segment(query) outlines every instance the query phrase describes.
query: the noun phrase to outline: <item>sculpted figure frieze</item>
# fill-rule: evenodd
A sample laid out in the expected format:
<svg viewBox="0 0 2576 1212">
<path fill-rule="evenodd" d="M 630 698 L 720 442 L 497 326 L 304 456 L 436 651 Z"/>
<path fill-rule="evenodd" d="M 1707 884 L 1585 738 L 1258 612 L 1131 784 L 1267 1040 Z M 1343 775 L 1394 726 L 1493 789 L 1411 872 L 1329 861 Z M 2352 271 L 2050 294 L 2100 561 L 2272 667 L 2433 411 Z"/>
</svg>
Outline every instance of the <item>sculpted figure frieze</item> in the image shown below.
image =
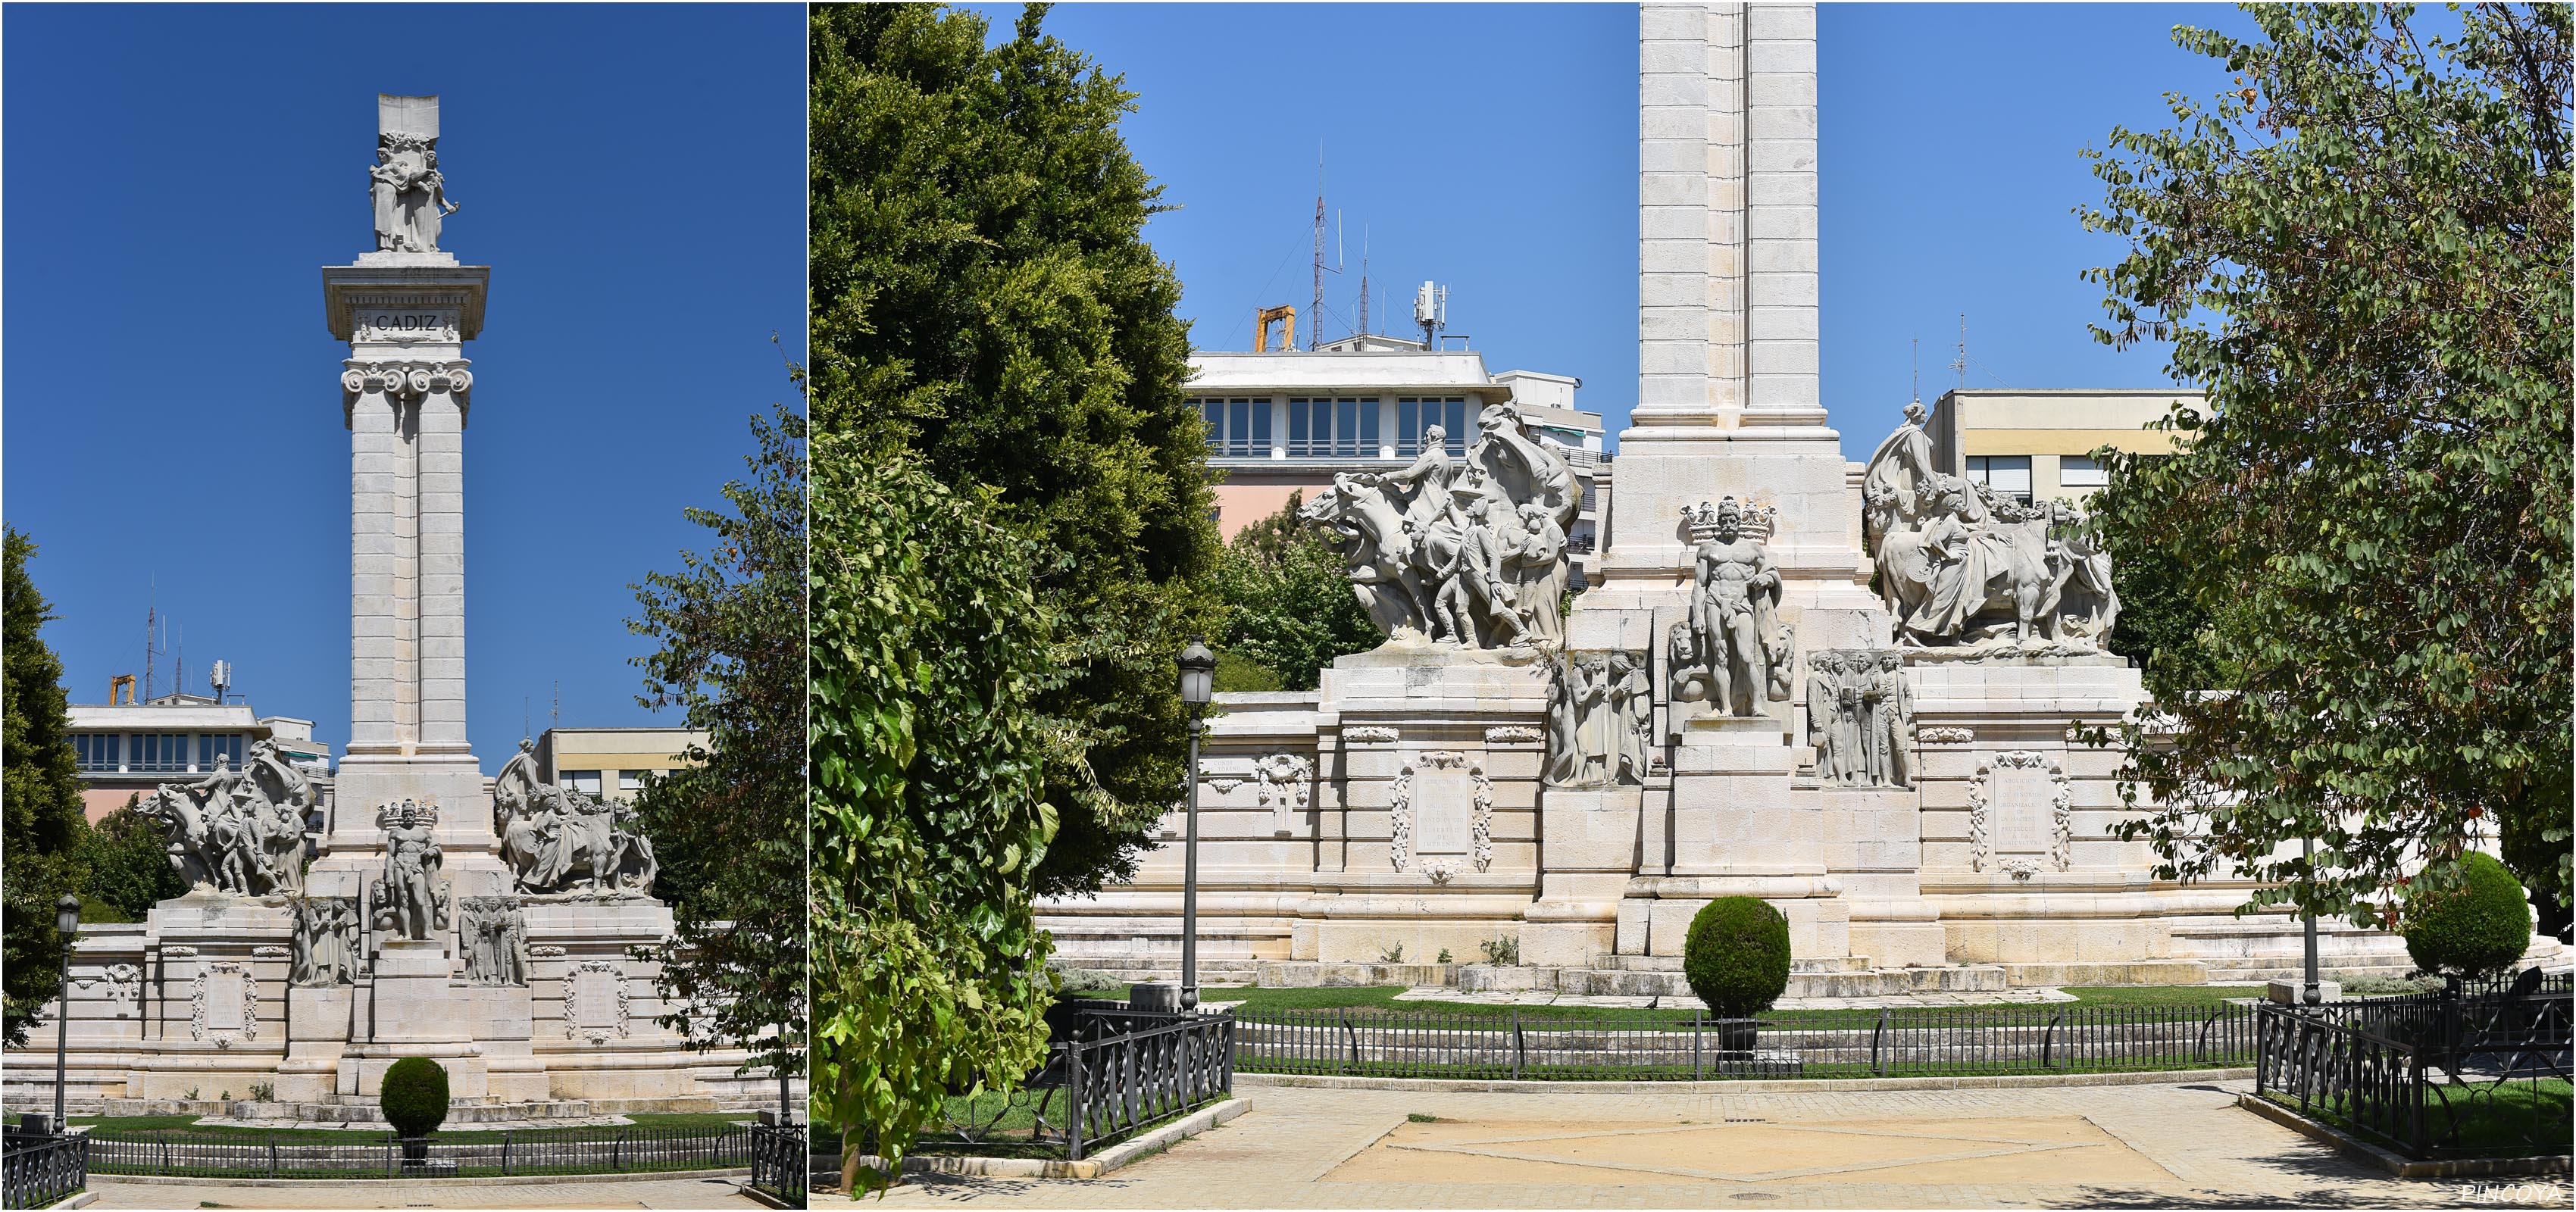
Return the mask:
<svg viewBox="0 0 2576 1212">
<path fill-rule="evenodd" d="M 1817 775 L 1821 781 L 1846 786 L 1912 787 L 1915 742 L 1913 698 L 1905 679 L 1902 654 L 1888 649 L 1821 650 L 1809 654 L 1806 687 L 1809 743 L 1815 747 Z"/>
<path fill-rule="evenodd" d="M 1795 640 L 1779 612 L 1782 580 L 1763 542 L 1748 532 L 1748 510 L 1731 496 L 1683 511 L 1693 543 L 1693 578 L 1686 620 L 1675 628 L 1670 679 L 1675 701 L 1705 701 L 1719 714 L 1747 717 L 1763 714 L 1767 702 L 1787 700 Z"/>
<path fill-rule="evenodd" d="M 1645 776 L 1653 690 L 1645 653 L 1613 651 L 1605 653 L 1563 653 L 1555 664 L 1546 734 L 1548 754 L 1543 776 L 1546 784 L 1567 787 L 1595 787 L 1642 784 Z"/>
<path fill-rule="evenodd" d="M 1863 480 L 1864 531 L 1885 606 L 1894 617 L 1892 642 L 1919 647 L 2056 644 L 2080 650 L 2098 650 L 2116 621 L 2119 600 L 2112 589 L 2110 559 L 2086 533 L 2080 511 L 2066 501 L 2027 504 L 1934 468 L 1920 403 L 1908 407 L 1905 422 L 1874 452 Z"/>
<path fill-rule="evenodd" d="M 193 887 L 246 896 L 297 895 L 302 891 L 306 818 L 316 802 L 310 778 L 265 737 L 253 745 L 242 770 L 233 769 L 228 755 L 219 757 L 212 773 L 189 784 L 162 784 L 138 802 L 141 810 L 156 821 L 169 841 L 170 860 Z"/>
<path fill-rule="evenodd" d="M 1566 533 L 1580 507 L 1582 487 L 1565 459 L 1529 436 L 1518 413 L 1507 406 L 1488 406 L 1479 417 L 1479 436 L 1462 461 L 1449 456 L 1441 426 L 1424 431 L 1421 454 L 1407 467 L 1391 473 L 1339 473 L 1328 489 L 1300 508 L 1301 519 L 1335 534 L 1343 544 L 1355 593 L 1382 633 L 1394 639 L 1417 637 L 1467 647 L 1562 646 L 1564 625 L 1560 604 L 1569 573 Z"/>
<path fill-rule="evenodd" d="M 530 967 L 525 912 L 514 897 L 472 897 L 465 899 L 458 927 L 467 983 L 485 985 L 527 985 Z"/>
<path fill-rule="evenodd" d="M 493 792 L 494 829 L 519 891 L 532 894 L 569 893 L 642 895 L 659 871 L 652 848 L 630 807 L 538 780 L 532 742 L 523 739 L 519 751 L 495 778 Z"/>
<path fill-rule="evenodd" d="M 290 983 L 304 987 L 348 986 L 354 983 L 360 951 L 358 936 L 359 915 L 355 903 L 348 898 L 302 898 L 295 904 L 295 927 L 290 946 Z"/>
</svg>

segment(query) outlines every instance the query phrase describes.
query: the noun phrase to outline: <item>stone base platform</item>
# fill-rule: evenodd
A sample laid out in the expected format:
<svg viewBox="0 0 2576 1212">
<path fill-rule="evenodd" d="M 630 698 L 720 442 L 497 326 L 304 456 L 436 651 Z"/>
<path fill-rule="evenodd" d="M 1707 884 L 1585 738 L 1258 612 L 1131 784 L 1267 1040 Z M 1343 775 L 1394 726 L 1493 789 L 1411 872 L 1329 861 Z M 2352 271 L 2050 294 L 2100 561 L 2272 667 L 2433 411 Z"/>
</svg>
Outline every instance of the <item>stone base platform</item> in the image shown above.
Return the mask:
<svg viewBox="0 0 2576 1212">
<path fill-rule="evenodd" d="M 1676 957 L 1615 957 L 1623 962 L 1617 967 L 1565 968 L 1461 966 L 1456 987 L 1462 992 L 1505 992 L 1546 991 L 1585 997 L 1690 997 L 1689 987 Z M 2002 965 L 1957 965 L 1915 968 L 1871 968 L 1801 964 L 1792 970 L 1784 999 L 1878 998 L 1931 993 L 1999 993 L 2013 986 Z"/>
<path fill-rule="evenodd" d="M 1390 985 L 1452 987 L 1458 984 L 1457 973 L 1464 965 L 1432 963 L 1376 963 L 1291 960 L 1260 962 L 1252 983 L 1263 988 L 1353 987 Z"/>
<path fill-rule="evenodd" d="M 312 1126 L 385 1124 L 380 1107 L 373 1101 L 327 1102 L 280 1102 L 109 1098 L 68 1100 L 68 1113 L 75 1115 L 117 1117 L 189 1115 L 212 1121 L 272 1126 L 289 1123 Z M 768 1103 L 699 1096 L 636 1099 L 552 1100 L 537 1102 L 451 1102 L 446 1124 L 451 1127 L 544 1120 L 548 1126 L 579 1126 L 566 1122 L 643 1113 L 711 1113 L 729 1109 L 724 1103 L 741 1102 L 739 1109 L 750 1110 L 775 1104 L 774 1094 Z"/>
</svg>

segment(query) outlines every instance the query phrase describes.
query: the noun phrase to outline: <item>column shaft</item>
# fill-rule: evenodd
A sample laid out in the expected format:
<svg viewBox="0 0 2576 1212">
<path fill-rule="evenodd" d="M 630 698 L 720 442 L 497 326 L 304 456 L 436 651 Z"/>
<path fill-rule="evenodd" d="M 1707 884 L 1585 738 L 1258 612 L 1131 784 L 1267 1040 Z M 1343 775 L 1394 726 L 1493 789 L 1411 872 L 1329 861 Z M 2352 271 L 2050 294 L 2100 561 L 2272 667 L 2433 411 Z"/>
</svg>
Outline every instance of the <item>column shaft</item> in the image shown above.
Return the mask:
<svg viewBox="0 0 2576 1212">
<path fill-rule="evenodd" d="M 419 562 L 419 742 L 426 751 L 468 751 L 465 718 L 462 407 L 450 393 L 433 392 L 420 404 L 418 504 Z"/>
</svg>

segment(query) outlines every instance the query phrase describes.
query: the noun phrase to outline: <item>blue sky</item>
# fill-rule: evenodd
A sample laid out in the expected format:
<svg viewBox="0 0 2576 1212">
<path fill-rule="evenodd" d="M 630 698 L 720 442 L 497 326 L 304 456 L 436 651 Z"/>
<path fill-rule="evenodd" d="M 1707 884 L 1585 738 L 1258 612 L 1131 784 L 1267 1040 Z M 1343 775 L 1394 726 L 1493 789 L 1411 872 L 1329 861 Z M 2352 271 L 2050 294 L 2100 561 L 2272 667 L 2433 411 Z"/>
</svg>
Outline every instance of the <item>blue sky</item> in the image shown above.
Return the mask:
<svg viewBox="0 0 2576 1212">
<path fill-rule="evenodd" d="M 1255 307 L 1290 302 L 1309 312 L 1318 145 L 1342 274 L 1327 277 L 1328 337 L 1355 324 L 1363 230 L 1386 305 L 1372 308 L 1375 329 L 1407 333 L 1412 289 L 1427 277 L 1452 286 L 1452 331 L 1471 335 L 1493 370 L 1520 367 L 1580 376 L 1582 406 L 1605 413 L 1614 435 L 1635 398 L 1636 12 L 1632 5 L 1071 5 L 1052 10 L 1046 28 L 1125 77 L 1140 106 L 1124 127 L 1132 148 L 1180 210 L 1153 220 L 1148 238 L 1177 268 L 1199 348 L 1249 349 Z M 2204 96 L 2224 83 L 2221 71 L 2171 45 L 2169 28 L 2185 22 L 2251 29 L 2235 9 L 2215 5 L 1825 4 L 1819 11 L 1823 395 L 1850 457 L 1862 458 L 1898 419 L 1909 389 L 1910 338 L 1920 335 L 1926 401 L 1949 385 L 1961 313 L 1966 313 L 1969 386 L 2130 387 L 2165 384 L 2161 350 L 2114 353 L 2089 338 L 2101 294 L 2077 274 L 2118 257 L 2118 244 L 2084 234 L 2070 211 L 2102 196 L 2077 151 L 2105 143 L 2114 124 L 2161 127 L 2166 89 Z M 1005 37 L 1018 5 L 976 5 Z"/>
<path fill-rule="evenodd" d="M 75 702 L 103 702 L 110 675 L 143 672 L 144 612 L 153 593 L 185 642 L 187 690 L 203 693 L 209 662 L 222 657 L 258 711 L 315 718 L 324 741 L 346 743 L 348 707 L 348 449 L 336 376 L 348 349 L 324 329 L 319 269 L 373 247 L 366 186 L 378 92 L 443 94 L 441 163 L 461 211 L 441 240 L 466 262 L 493 266 L 487 328 L 467 349 L 477 380 L 466 444 L 469 728 L 487 771 L 511 754 L 527 713 L 542 731 L 559 680 L 564 724 L 654 723 L 638 705 L 630 584 L 705 541 L 680 510 L 714 504 L 752 446 L 747 417 L 790 395 L 773 331 L 801 361 L 804 347 L 804 27 L 802 6 L 9 6 L 0 17 L 5 43 L 5 245 L 0 510 L 42 546 L 32 572 L 63 618 L 47 627 Z"/>
</svg>

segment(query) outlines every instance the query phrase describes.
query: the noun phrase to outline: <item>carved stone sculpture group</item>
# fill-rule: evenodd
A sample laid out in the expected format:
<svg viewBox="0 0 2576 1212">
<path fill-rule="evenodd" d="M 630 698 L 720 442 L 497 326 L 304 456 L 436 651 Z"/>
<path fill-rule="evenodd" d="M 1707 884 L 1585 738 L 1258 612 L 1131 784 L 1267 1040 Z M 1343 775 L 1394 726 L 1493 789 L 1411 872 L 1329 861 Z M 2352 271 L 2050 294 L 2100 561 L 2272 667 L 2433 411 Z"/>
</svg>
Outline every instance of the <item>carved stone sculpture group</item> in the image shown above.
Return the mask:
<svg viewBox="0 0 2576 1212">
<path fill-rule="evenodd" d="M 442 873 L 444 855 L 435 838 L 438 808 L 408 800 L 382 806 L 377 821 L 385 833 L 384 861 L 379 880 L 370 887 L 373 928 L 399 938 L 420 941 L 430 940 L 451 927 L 451 886 Z"/>
<path fill-rule="evenodd" d="M 495 778 L 493 790 L 494 829 L 519 891 L 535 894 L 574 892 L 643 894 L 659 870 L 649 841 L 636 825 L 635 813 L 628 807 L 538 780 L 532 745 L 524 740 L 519 751 Z"/>
<path fill-rule="evenodd" d="M 458 927 L 466 981 L 471 984 L 496 985 L 527 985 L 530 968 L 528 931 L 524 910 L 511 897 L 472 897 L 466 899 Z"/>
<path fill-rule="evenodd" d="M 1778 613 L 1782 581 L 1762 541 L 1747 536 L 1747 512 L 1732 496 L 1683 513 L 1694 543 L 1694 572 L 1687 620 L 1675 625 L 1672 647 L 1671 695 L 1675 701 L 1706 701 L 1720 714 L 1748 717 L 1763 714 L 1765 702 L 1787 700 L 1795 647 L 1792 634 Z"/>
<path fill-rule="evenodd" d="M 1847 649 L 1810 652 L 1807 663 L 1806 703 L 1810 743 L 1815 747 L 1818 779 L 1839 785 L 1909 788 L 1913 785 L 1914 716 L 1912 697 L 1905 680 L 1902 654 L 1890 649 Z"/>
<path fill-rule="evenodd" d="M 297 986 L 345 986 L 353 984 L 359 967 L 360 944 L 358 936 L 359 916 L 356 905 L 347 898 L 300 899 L 296 904 L 295 930 L 290 945 L 290 982 Z"/>
<path fill-rule="evenodd" d="M 1863 486 L 1865 543 L 1875 563 L 1883 603 L 1895 617 L 1892 641 L 1916 647 L 2052 642 L 2080 649 L 2099 649 L 2115 624 L 2120 602 L 2112 588 L 2110 560 L 2083 531 L 2079 512 L 2064 500 L 2029 504 L 1933 468 L 1932 442 L 1923 427 L 1927 415 L 1919 403 L 1908 407 L 1906 421 L 1877 448 L 1867 466 Z"/>
<path fill-rule="evenodd" d="M 437 166 L 436 139 L 390 131 L 380 135 L 377 159 L 370 172 L 377 251 L 435 252 L 443 218 L 462 208 L 445 198 L 443 177 Z"/>
<path fill-rule="evenodd" d="M 294 895 L 302 891 L 305 820 L 315 801 L 312 785 L 303 772 L 265 738 L 253 745 L 243 770 L 233 771 L 228 758 L 219 758 L 212 774 L 191 784 L 163 784 L 139 800 L 139 808 L 158 822 L 169 841 L 170 859 L 192 886 L 241 895 Z"/>
<path fill-rule="evenodd" d="M 1564 624 L 1560 604 L 1568 578 L 1567 530 L 1580 506 L 1582 487 L 1566 460 L 1527 434 L 1518 413 L 1507 407 L 1487 407 L 1479 418 L 1480 435 L 1460 462 L 1451 458 L 1440 426 L 1424 432 L 1421 455 L 1400 472 L 1337 473 L 1333 486 L 1300 508 L 1301 519 L 1335 534 L 1342 542 L 1354 591 L 1382 633 L 1395 638 L 1415 636 L 1471 648 L 1562 645 Z"/>
<path fill-rule="evenodd" d="M 1643 784 L 1647 770 L 1653 689 L 1645 654 L 1614 651 L 1605 653 L 1564 653 L 1556 660 L 1549 711 L 1548 756 L 1543 781 L 1553 786 L 1588 787 Z"/>
</svg>

